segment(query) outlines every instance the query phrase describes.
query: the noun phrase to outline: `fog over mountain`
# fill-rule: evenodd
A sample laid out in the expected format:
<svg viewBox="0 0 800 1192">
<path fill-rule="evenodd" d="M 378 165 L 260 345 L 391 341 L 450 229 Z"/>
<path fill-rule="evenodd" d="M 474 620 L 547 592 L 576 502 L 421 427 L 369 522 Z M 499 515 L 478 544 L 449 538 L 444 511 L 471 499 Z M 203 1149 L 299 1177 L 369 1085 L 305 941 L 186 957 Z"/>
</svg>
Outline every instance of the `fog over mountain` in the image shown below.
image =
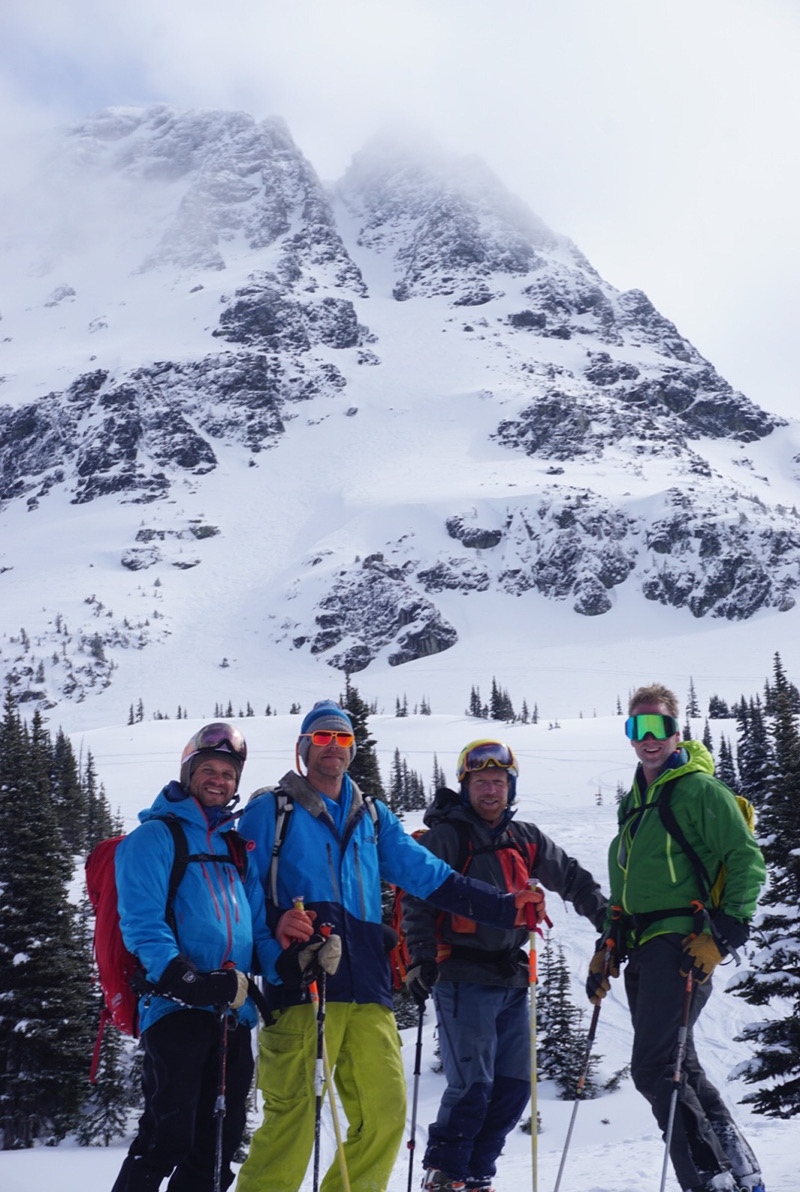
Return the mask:
<svg viewBox="0 0 800 1192">
<path fill-rule="evenodd" d="M 766 674 L 773 649 L 784 649 L 800 582 L 800 522 L 795 504 L 800 457 L 798 430 L 731 387 L 640 291 L 615 291 L 571 242 L 544 224 L 475 158 L 449 159 L 436 147 L 387 138 L 367 145 L 336 184 L 324 185 L 280 118 L 258 122 L 241 112 L 181 111 L 160 107 L 101 111 L 54 140 L 36 185 L 6 189 L 0 258 L 3 291 L 0 303 L 0 578 L 7 615 L 0 638 L 0 667 L 20 699 L 84 723 L 117 717 L 135 695 L 170 714 L 199 690 L 235 700 L 289 700 L 314 690 L 338 691 L 348 670 L 373 694 L 450 690 L 456 672 L 464 685 L 525 665 L 518 682 L 543 682 L 555 658 L 518 652 L 566 645 L 600 651 L 588 668 L 613 662 L 604 681 L 589 686 L 591 701 L 622 690 L 626 631 L 685 636 L 700 652 L 680 669 L 741 686 L 742 675 L 704 660 L 731 658 L 735 642 L 758 641 Z M 191 710 L 211 712 L 206 695 Z"/>
</svg>

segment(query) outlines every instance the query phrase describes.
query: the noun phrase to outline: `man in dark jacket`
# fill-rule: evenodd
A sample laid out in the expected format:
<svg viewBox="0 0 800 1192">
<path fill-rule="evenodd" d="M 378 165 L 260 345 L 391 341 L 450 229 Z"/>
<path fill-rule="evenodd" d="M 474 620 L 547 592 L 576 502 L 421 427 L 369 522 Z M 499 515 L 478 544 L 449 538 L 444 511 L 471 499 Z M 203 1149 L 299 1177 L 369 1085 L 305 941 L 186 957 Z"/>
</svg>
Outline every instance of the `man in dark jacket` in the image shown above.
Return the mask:
<svg viewBox="0 0 800 1192">
<path fill-rule="evenodd" d="M 144 1109 L 137 1132 L 112 1192 L 156 1192 L 168 1176 L 170 1192 L 213 1192 L 216 1155 L 215 1113 L 224 1030 L 226 1050 L 226 1089 L 220 1182 L 225 1189 L 235 1180 L 229 1163 L 241 1142 L 253 1069 L 251 1029 L 257 1021 L 245 974 L 253 969 L 254 944 L 263 972 L 277 980 L 274 963 L 282 950 L 266 926 L 263 892 L 255 867 L 241 848 L 242 877 L 225 840 L 235 824 L 231 811 L 246 755 L 245 739 L 233 725 L 216 723 L 204 726 L 188 743 L 181 758 L 180 782 L 169 782 L 150 808 L 140 814 L 141 824 L 121 842 L 116 854 L 116 879 L 122 934 L 126 945 L 138 958 L 155 991 L 140 1000 Z M 190 858 L 168 916 L 167 903 L 176 843 L 165 820 L 175 820 L 184 834 Z"/>
<path fill-rule="evenodd" d="M 436 1009 L 443 1066 L 448 1083 L 435 1121 L 428 1129 L 425 1190 L 490 1189 L 497 1161 L 507 1136 L 521 1116 L 530 1095 L 530 1036 L 528 1018 L 528 959 L 523 949 L 527 930 L 484 927 L 458 915 L 441 915 L 432 904 L 405 894 L 403 923 L 411 963 L 406 981 L 412 995 L 421 1002 L 431 991 Z M 424 818 L 430 829 L 420 842 L 453 867 L 503 890 L 512 890 L 533 879 L 575 905 L 575 910 L 599 928 L 607 901 L 592 876 L 533 824 L 513 821 L 518 769 L 511 749 L 499 741 L 481 740 L 464 747 L 456 769 L 461 792 L 439 789 Z"/>
<path fill-rule="evenodd" d="M 662 1131 L 667 1131 L 673 1092 L 678 1093 L 669 1153 L 681 1188 L 696 1192 L 765 1192 L 757 1160 L 700 1063 L 693 1041 L 693 1027 L 712 991 L 711 973 L 725 955 L 745 943 L 765 870 L 762 854 L 730 790 L 715 778 L 712 758 L 700 741 L 681 741 L 675 693 L 658 683 L 638 690 L 631 696 L 626 732 L 638 760 L 632 788 L 619 805 L 619 830 L 609 849 L 610 904 L 604 937 L 618 935 L 618 952 L 607 974 L 603 972 L 604 947 L 599 947 L 591 963 L 586 992 L 595 1004 L 609 989 L 608 976 L 618 977 L 620 961 L 626 952 L 625 987 L 633 1023 L 632 1080 L 649 1103 Z M 687 1003 L 689 1012 L 681 1081 L 676 1090 L 673 1076 L 678 1037 Z M 610 910 L 617 907 L 615 923 Z"/>
</svg>

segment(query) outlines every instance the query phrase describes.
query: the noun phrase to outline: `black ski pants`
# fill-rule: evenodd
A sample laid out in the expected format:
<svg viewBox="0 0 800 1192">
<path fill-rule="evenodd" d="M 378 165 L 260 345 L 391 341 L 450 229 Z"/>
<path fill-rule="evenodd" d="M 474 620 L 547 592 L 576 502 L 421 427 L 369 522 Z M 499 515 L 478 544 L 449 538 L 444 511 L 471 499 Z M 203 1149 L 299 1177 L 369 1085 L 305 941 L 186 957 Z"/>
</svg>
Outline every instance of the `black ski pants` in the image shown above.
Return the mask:
<svg viewBox="0 0 800 1192">
<path fill-rule="evenodd" d="M 217 1126 L 215 1116 L 222 1054 L 220 1017 L 210 1011 L 190 1009 L 167 1014 L 147 1029 L 141 1039 L 143 1051 L 142 1076 L 144 1107 L 137 1134 L 111 1192 L 157 1192 L 163 1179 L 169 1175 L 168 1192 L 213 1192 Z M 250 1027 L 230 1024 L 227 1035 L 225 1116 L 223 1120 L 221 1184 L 226 1189 L 235 1179 L 230 1164 L 242 1138 L 246 1121 L 246 1103 L 253 1075 L 253 1062 Z"/>
<path fill-rule="evenodd" d="M 630 952 L 625 972 L 625 984 L 634 1031 L 630 1074 L 637 1089 L 648 1101 L 662 1132 L 666 1132 L 673 1086 L 674 1066 L 685 995 L 686 979 L 680 972 L 682 938 L 678 933 L 658 936 Z M 718 1172 L 730 1170 L 730 1163 L 709 1118 L 710 1113 L 718 1126 L 721 1121 L 733 1122 L 718 1091 L 706 1076 L 695 1050 L 692 1030 L 713 989 L 710 980 L 693 988 L 682 1077 L 679 1087 L 670 1152 L 670 1156 L 678 1181 L 683 1189 L 697 1188 Z"/>
</svg>

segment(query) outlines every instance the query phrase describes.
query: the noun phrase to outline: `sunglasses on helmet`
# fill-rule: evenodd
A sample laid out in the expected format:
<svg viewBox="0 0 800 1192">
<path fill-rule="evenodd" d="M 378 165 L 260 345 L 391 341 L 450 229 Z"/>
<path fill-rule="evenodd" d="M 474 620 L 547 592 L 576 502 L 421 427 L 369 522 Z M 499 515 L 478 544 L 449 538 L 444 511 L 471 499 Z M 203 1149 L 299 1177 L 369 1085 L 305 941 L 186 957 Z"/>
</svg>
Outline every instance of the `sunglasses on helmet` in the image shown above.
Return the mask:
<svg viewBox="0 0 800 1192">
<path fill-rule="evenodd" d="M 336 745 L 345 748 L 350 748 L 354 743 L 354 733 L 344 731 L 322 730 L 316 730 L 310 733 L 300 735 L 308 737 L 315 746 L 326 746 L 335 741 Z"/>
<path fill-rule="evenodd" d="M 678 732 L 679 728 L 677 719 L 669 715 L 657 714 L 640 714 L 629 716 L 625 723 L 625 733 L 630 741 L 640 741 L 650 734 L 657 740 L 665 740 Z"/>
</svg>

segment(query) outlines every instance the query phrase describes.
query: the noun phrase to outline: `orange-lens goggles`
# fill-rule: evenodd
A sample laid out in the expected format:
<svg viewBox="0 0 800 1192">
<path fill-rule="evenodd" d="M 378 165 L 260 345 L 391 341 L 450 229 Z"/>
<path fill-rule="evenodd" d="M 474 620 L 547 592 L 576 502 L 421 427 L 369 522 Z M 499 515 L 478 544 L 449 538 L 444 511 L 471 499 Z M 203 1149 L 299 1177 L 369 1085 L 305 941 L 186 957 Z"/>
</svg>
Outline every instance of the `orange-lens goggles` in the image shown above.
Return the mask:
<svg viewBox="0 0 800 1192">
<path fill-rule="evenodd" d="M 343 748 L 350 748 L 354 743 L 354 734 L 352 733 L 327 730 L 318 730 L 303 735 L 310 737 L 312 743 L 316 746 L 324 746 L 328 745 L 334 741 L 339 746 Z"/>
</svg>

